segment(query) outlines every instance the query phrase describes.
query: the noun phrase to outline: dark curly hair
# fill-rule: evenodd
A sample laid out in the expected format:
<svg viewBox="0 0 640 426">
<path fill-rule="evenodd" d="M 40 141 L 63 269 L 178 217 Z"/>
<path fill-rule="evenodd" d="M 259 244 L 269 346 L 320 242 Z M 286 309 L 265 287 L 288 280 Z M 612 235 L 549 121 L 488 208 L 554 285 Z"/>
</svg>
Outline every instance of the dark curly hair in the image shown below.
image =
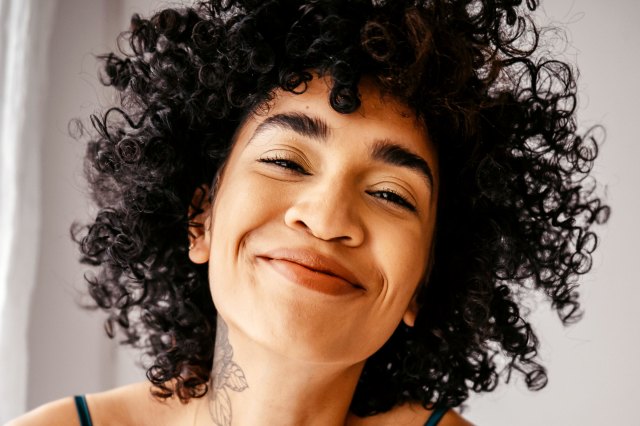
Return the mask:
<svg viewBox="0 0 640 426">
<path fill-rule="evenodd" d="M 367 360 L 350 408 L 356 415 L 371 415 L 414 400 L 429 408 L 458 406 L 473 392 L 492 391 L 503 375 L 520 372 L 531 389 L 541 389 L 547 382 L 546 370 L 537 360 L 538 339 L 526 317 L 522 299 L 535 290 L 544 294 L 565 324 L 580 317 L 576 280 L 590 269 L 597 238 L 591 226 L 607 221 L 609 209 L 601 200 L 590 172 L 600 143 L 597 130 L 579 134 L 575 119 L 576 97 L 575 71 L 566 62 L 545 58 L 539 48 L 540 32 L 528 14 L 538 6 L 535 0 L 440 0 L 212 0 L 181 9 L 168 8 L 146 19 L 134 14 L 129 31 L 120 35 L 127 47 L 103 56 L 102 82 L 120 92 L 120 105 L 94 117 L 86 158 L 86 174 L 99 210 L 94 222 L 74 229 L 84 263 L 99 267 L 87 279 L 94 303 L 109 313 L 105 328 L 111 337 L 118 325 L 126 337 L 124 342 L 143 349 L 149 360 L 147 375 L 158 397 L 178 396 L 183 402 L 205 395 L 212 364 L 216 314 L 209 290 L 206 267 L 188 260 L 189 209 L 197 189 L 211 184 L 229 152 L 235 130 L 246 115 L 261 109 L 277 89 L 295 92 L 316 74 L 331 78 L 329 104 L 344 115 L 360 108 L 358 84 L 363 76 L 374 79 L 381 91 L 409 106 L 425 124 L 437 148 L 441 181 L 432 272 L 418 293 L 420 311 L 413 329 L 401 324 L 384 346 Z"/>
</svg>

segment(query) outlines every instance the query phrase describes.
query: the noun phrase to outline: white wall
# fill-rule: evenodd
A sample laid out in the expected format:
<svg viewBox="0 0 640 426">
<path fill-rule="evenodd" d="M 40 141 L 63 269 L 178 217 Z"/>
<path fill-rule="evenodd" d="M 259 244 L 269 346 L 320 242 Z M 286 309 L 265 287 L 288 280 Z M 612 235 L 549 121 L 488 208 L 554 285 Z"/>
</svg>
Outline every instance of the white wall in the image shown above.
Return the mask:
<svg viewBox="0 0 640 426">
<path fill-rule="evenodd" d="M 546 0 L 541 18 L 543 22 L 545 10 L 552 22 L 567 24 L 569 44 L 565 56 L 577 61 L 580 68 L 579 120 L 586 127 L 600 122 L 607 128 L 607 137 L 595 170 L 596 176 L 608 186 L 606 191 L 612 210 L 610 222 L 603 229 L 600 247 L 595 257 L 594 268 L 582 287 L 584 319 L 576 325 L 562 328 L 556 318 L 544 306 L 535 314 L 535 323 L 540 331 L 543 359 L 548 367 L 550 380 L 547 388 L 535 393 L 527 392 L 523 383 L 500 389 L 491 394 L 476 398 L 469 402 L 468 417 L 482 425 L 625 425 L 640 424 L 637 418 L 637 405 L 640 400 L 640 311 L 638 307 L 640 288 L 637 272 L 640 235 L 640 168 L 638 164 L 640 149 L 636 127 L 639 122 L 640 80 L 637 75 L 640 64 L 640 27 L 635 20 L 640 14 L 640 3 L 632 0 L 605 1 L 595 0 Z"/>
<path fill-rule="evenodd" d="M 584 321 L 565 329 L 543 305 L 533 316 L 541 336 L 543 360 L 549 368 L 550 383 L 542 392 L 530 393 L 517 381 L 490 394 L 471 398 L 465 415 L 479 425 L 575 425 L 634 424 L 635 405 L 640 399 L 638 384 L 640 377 L 640 314 L 635 305 L 640 298 L 640 286 L 636 277 L 636 242 L 640 240 L 639 216 L 640 148 L 634 132 L 639 113 L 640 83 L 638 79 L 640 28 L 634 21 L 640 14 L 640 3 L 630 0 L 607 2 L 599 0 L 546 0 L 540 18 L 568 24 L 570 43 L 566 50 L 567 57 L 578 61 L 581 70 L 579 119 L 586 126 L 602 122 L 609 132 L 596 169 L 597 176 L 608 185 L 608 199 L 613 208 L 611 220 L 605 229 L 592 274 L 583 282 Z M 100 314 L 77 309 L 78 289 L 83 288 L 82 269 L 77 263 L 77 251 L 68 238 L 68 228 L 72 221 L 86 217 L 89 209 L 81 174 L 83 145 L 67 137 L 67 123 L 70 117 L 86 117 L 108 99 L 97 82 L 93 55 L 108 50 L 119 30 L 126 28 L 131 12 L 151 10 L 154 0 L 61 0 L 52 41 L 51 60 L 52 86 L 48 103 L 48 136 L 43 148 L 43 232 L 38 273 L 39 283 L 33 301 L 29 340 L 30 348 L 29 406 L 33 407 L 49 400 L 76 393 L 90 392 L 141 379 L 142 373 L 132 366 L 135 355 L 122 353 L 103 334 Z"/>
<path fill-rule="evenodd" d="M 117 0 L 61 0 L 59 4 L 51 42 L 50 61 L 50 89 L 46 109 L 48 113 L 42 150 L 42 222 L 41 249 L 39 254 L 38 283 L 32 301 L 29 342 L 28 406 L 34 407 L 47 401 L 71 394 L 97 391 L 117 384 L 113 377 L 116 346 L 102 334 L 102 316 L 96 312 L 88 312 L 79 308 L 78 303 L 82 302 L 83 276 L 84 268 L 78 264 L 78 250 L 69 238 L 69 227 L 74 220 L 89 218 L 90 206 L 82 176 L 82 159 L 85 148 L 84 144 L 69 137 L 67 128 L 70 118 L 79 117 L 85 119 L 93 112 L 99 110 L 99 100 L 107 98 L 96 79 L 96 62 L 93 55 L 107 51 L 118 28 L 116 22 L 120 20 Z"/>
</svg>

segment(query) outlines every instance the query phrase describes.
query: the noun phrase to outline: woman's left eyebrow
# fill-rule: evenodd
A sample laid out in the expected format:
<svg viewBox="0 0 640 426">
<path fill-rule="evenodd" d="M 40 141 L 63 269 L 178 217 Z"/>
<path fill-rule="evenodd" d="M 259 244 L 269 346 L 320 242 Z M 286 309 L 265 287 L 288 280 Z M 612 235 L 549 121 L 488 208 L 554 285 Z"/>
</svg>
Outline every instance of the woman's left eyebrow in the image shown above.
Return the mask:
<svg viewBox="0 0 640 426">
<path fill-rule="evenodd" d="M 325 121 L 320 118 L 301 113 L 280 113 L 269 117 L 259 124 L 247 144 L 251 142 L 259 134 L 273 128 L 278 128 L 294 132 L 304 137 L 322 142 L 326 141 L 332 131 Z M 420 174 L 426 181 L 429 187 L 433 188 L 434 180 L 432 170 L 425 159 L 396 142 L 386 139 L 376 140 L 371 149 L 370 154 L 371 158 L 384 163 L 409 169 Z"/>
<path fill-rule="evenodd" d="M 415 153 L 395 142 L 389 139 L 376 140 L 371 150 L 371 157 L 375 160 L 389 164 L 406 168 L 419 173 L 426 181 L 429 188 L 433 188 L 434 182 L 433 172 L 425 159 Z"/>
</svg>

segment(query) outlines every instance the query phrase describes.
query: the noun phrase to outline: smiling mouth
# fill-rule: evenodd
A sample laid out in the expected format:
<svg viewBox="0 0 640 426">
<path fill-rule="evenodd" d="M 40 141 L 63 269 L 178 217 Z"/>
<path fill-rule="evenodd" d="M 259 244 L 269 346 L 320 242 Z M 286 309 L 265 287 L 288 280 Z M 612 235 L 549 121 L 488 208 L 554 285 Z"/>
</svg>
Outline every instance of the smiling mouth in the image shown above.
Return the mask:
<svg viewBox="0 0 640 426">
<path fill-rule="evenodd" d="M 290 259 L 283 259 L 264 257 L 261 256 L 257 258 L 262 260 L 278 273 L 292 283 L 308 288 L 315 291 L 329 295 L 336 296 L 352 294 L 364 291 L 363 287 L 353 283 L 340 276 L 335 274 L 331 271 L 321 270 L 313 268 Z"/>
</svg>

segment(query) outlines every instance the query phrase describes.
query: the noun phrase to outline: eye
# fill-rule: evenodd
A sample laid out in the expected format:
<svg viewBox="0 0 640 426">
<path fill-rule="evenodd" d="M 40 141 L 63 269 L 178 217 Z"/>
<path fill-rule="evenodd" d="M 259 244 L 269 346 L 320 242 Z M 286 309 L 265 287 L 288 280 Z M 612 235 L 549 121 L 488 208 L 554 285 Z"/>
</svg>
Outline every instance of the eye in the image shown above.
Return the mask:
<svg viewBox="0 0 640 426">
<path fill-rule="evenodd" d="M 400 207 L 410 211 L 415 212 L 417 208 L 404 197 L 395 191 L 391 189 L 384 189 L 386 190 L 374 191 L 367 191 L 368 194 L 380 199 L 384 200 L 385 202 L 392 203 Z"/>
<path fill-rule="evenodd" d="M 276 154 L 271 156 L 264 158 L 259 159 L 258 162 L 269 164 L 271 164 L 279 168 L 284 169 L 289 172 L 294 173 L 298 173 L 306 175 L 310 174 L 297 162 L 279 154 Z"/>
</svg>

